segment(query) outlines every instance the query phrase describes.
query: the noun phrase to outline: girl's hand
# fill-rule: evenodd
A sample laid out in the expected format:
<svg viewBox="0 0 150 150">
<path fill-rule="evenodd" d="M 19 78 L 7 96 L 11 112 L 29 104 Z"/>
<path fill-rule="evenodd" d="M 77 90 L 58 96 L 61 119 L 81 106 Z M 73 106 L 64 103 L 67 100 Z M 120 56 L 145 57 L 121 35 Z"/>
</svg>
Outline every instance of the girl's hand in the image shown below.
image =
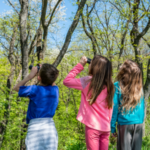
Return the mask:
<svg viewBox="0 0 150 150">
<path fill-rule="evenodd" d="M 32 67 L 32 69 L 29 75 L 30 80 L 31 79 L 35 77 L 38 72 L 38 68 L 36 67 Z"/>
<path fill-rule="evenodd" d="M 113 138 L 114 137 L 117 137 L 117 133 L 112 133 Z"/>
<path fill-rule="evenodd" d="M 87 58 L 84 56 L 82 56 L 79 63 L 84 66 L 85 66 L 85 65 L 87 62 Z"/>
</svg>

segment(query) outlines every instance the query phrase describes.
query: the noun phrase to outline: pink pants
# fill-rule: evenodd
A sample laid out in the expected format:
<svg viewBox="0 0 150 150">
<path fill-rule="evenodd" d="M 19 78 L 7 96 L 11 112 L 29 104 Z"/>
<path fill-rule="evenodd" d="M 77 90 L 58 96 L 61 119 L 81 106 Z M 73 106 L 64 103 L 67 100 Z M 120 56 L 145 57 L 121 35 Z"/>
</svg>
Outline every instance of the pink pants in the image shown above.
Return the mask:
<svg viewBox="0 0 150 150">
<path fill-rule="evenodd" d="M 106 132 L 100 131 L 90 128 L 86 126 L 85 129 L 85 134 L 86 142 L 87 150 L 108 150 L 109 140 L 109 138 L 110 132 Z"/>
</svg>

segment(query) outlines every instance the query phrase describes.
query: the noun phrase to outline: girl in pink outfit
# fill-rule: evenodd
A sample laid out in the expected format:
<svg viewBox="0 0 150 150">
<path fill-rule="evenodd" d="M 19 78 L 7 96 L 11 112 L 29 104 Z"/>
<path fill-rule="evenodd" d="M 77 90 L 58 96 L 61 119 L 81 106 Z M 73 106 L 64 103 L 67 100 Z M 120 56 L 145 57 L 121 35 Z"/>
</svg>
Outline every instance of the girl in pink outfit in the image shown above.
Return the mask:
<svg viewBox="0 0 150 150">
<path fill-rule="evenodd" d="M 109 139 L 110 129 L 110 125 L 112 114 L 113 98 L 114 88 L 112 80 L 112 66 L 110 61 L 106 58 L 102 56 L 98 55 L 96 55 L 89 66 L 89 76 L 84 77 L 80 78 L 75 78 L 77 74 L 78 74 L 83 70 L 85 65 L 87 61 L 87 57 L 83 56 L 78 64 L 72 69 L 63 82 L 65 86 L 79 90 L 81 90 L 81 102 L 79 110 L 77 117 L 77 120 L 84 124 L 85 124 L 85 136 L 86 140 L 87 150 L 108 150 Z"/>
</svg>

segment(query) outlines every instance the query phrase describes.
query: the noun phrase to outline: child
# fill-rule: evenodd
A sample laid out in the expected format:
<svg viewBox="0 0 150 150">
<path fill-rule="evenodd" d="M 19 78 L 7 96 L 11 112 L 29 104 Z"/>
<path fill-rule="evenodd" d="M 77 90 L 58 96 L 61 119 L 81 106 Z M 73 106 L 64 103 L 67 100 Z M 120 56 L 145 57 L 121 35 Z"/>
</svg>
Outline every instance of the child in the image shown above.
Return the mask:
<svg viewBox="0 0 150 150">
<path fill-rule="evenodd" d="M 18 92 L 19 90 L 19 96 L 22 97 L 29 97 L 30 100 L 27 113 L 27 117 L 26 120 L 28 125 L 29 123 L 26 139 L 25 141 L 27 150 L 57 150 L 58 142 L 58 138 L 57 133 L 53 119 L 54 114 L 58 104 L 59 89 L 58 88 L 55 84 L 54 82 L 56 79 L 58 75 L 59 71 L 53 66 L 49 64 L 43 64 L 40 70 L 39 69 L 38 80 L 40 81 L 40 85 L 23 86 L 26 84 L 26 83 L 37 75 L 38 71 L 37 67 L 33 67 L 30 74 L 23 80 L 17 84 L 14 88 L 14 90 Z"/>
<path fill-rule="evenodd" d="M 112 79 L 112 66 L 110 61 L 106 58 L 102 56 L 98 55 L 96 55 L 89 66 L 89 76 L 84 77 L 77 79 L 76 76 L 78 74 L 83 70 L 86 63 L 87 62 L 87 58 L 85 56 L 81 58 L 80 62 L 72 69 L 65 79 L 63 83 L 68 87 L 78 89 L 76 90 L 81 90 L 81 102 L 77 118 L 77 120 L 84 124 L 85 124 L 85 134 L 86 140 L 87 150 L 108 150 L 109 137 L 111 116 L 112 116 L 113 96 L 113 88 L 114 90 Z"/>
<path fill-rule="evenodd" d="M 116 122 L 118 122 L 118 131 L 117 146 L 117 150 L 141 150 L 142 140 L 142 124 L 144 120 L 144 100 L 142 88 L 142 73 L 139 67 L 135 62 L 130 60 L 126 60 L 120 68 L 120 70 L 117 76 L 117 82 L 114 84 L 115 86 L 114 102 L 113 113 L 111 123 L 111 129 L 112 135 L 116 137 L 117 136 L 116 129 Z"/>
</svg>

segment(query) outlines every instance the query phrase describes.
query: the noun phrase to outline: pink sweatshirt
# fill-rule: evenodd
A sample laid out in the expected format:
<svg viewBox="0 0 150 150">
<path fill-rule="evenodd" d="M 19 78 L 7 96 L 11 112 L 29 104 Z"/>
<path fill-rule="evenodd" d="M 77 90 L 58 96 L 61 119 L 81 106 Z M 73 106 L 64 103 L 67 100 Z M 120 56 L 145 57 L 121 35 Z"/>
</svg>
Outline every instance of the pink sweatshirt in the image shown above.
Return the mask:
<svg viewBox="0 0 150 150">
<path fill-rule="evenodd" d="M 87 100 L 87 95 L 89 87 L 90 81 L 89 81 L 91 77 L 89 76 L 84 77 L 80 78 L 75 78 L 77 74 L 79 74 L 84 68 L 79 62 L 69 73 L 63 82 L 64 85 L 70 88 L 75 88 L 73 89 L 81 90 L 81 102 L 79 110 L 77 117 L 77 120 L 89 127 L 100 131 L 110 131 L 110 123 L 112 115 L 112 109 L 108 109 L 107 106 L 106 98 L 107 96 L 107 88 L 106 88 L 100 93 L 95 102 L 91 106 Z"/>
</svg>

